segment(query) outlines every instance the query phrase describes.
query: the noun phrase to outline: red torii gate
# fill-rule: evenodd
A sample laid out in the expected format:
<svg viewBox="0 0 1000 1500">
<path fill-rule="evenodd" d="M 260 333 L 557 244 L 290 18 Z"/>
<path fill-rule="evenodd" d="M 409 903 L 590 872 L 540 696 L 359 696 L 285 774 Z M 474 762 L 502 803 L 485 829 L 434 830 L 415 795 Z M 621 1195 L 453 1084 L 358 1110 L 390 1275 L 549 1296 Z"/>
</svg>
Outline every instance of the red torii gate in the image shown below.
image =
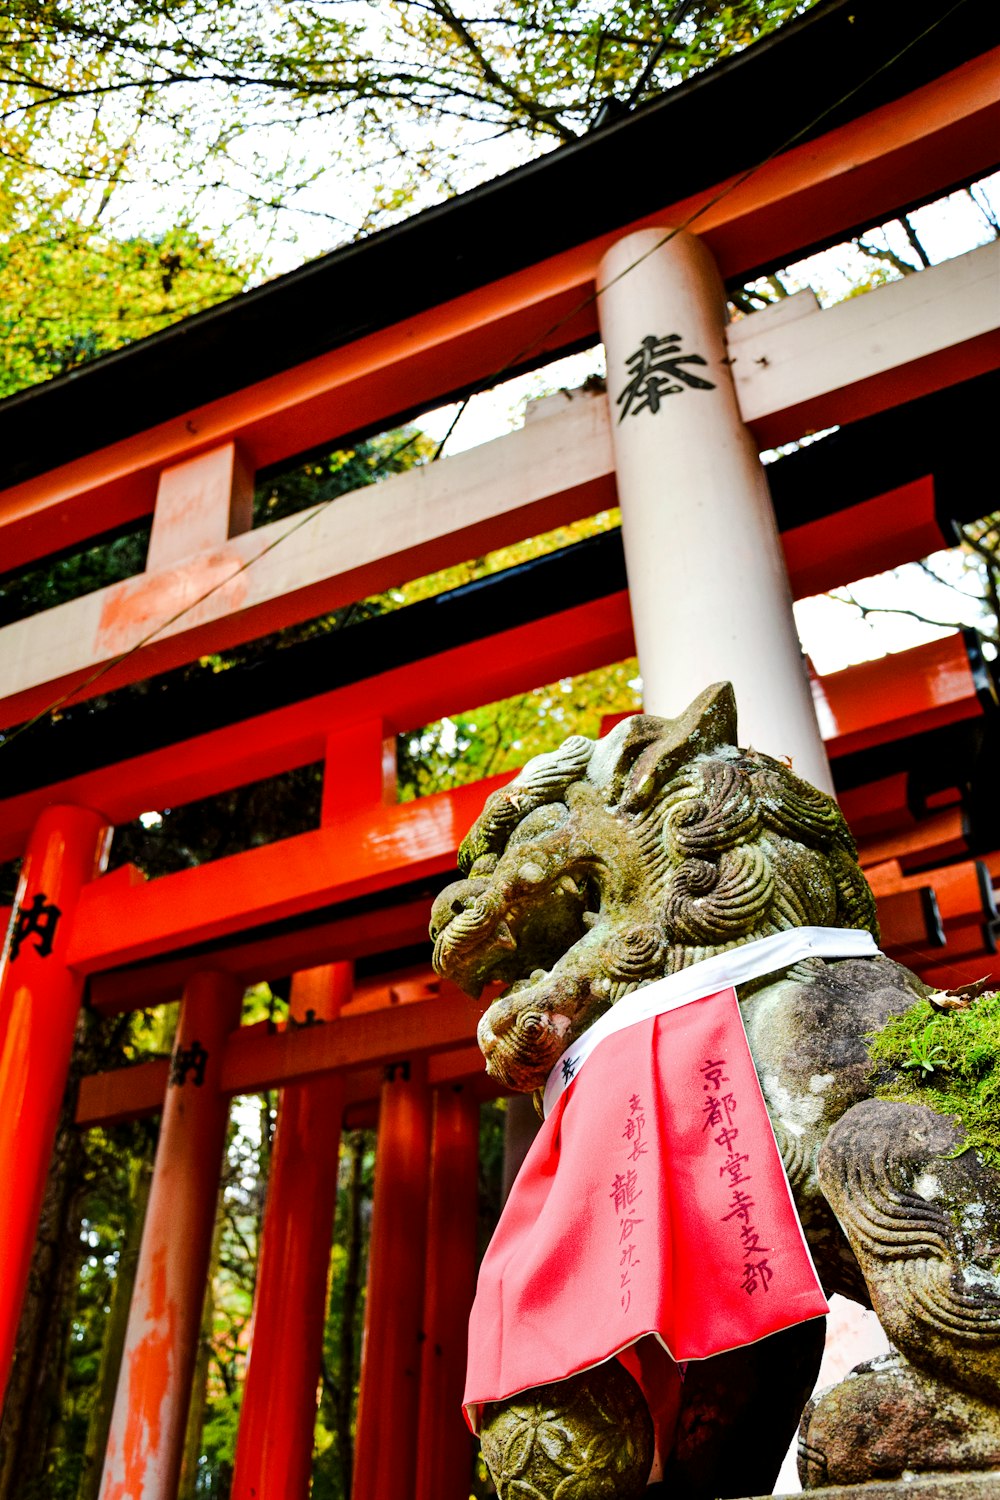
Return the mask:
<svg viewBox="0 0 1000 1500">
<path fill-rule="evenodd" d="M 407 888 L 445 875 L 490 781 L 401 806 L 386 798 L 385 740 L 433 718 L 631 654 L 629 596 L 620 589 L 318 693 L 142 750 L 15 788 L 3 802 L 2 853 L 25 856 L 0 990 L 0 1233 L 7 1258 L 0 1293 L 0 1367 L 6 1375 L 81 994 L 107 1013 L 184 996 L 174 1059 L 84 1080 L 76 1109 L 80 1127 L 163 1110 L 153 1189 L 105 1474 L 104 1500 L 171 1494 L 176 1481 L 228 1096 L 276 1085 L 283 1089 L 233 1494 L 305 1494 L 340 1121 L 379 1119 L 378 1162 L 354 1500 L 465 1498 L 470 1447 L 458 1413 L 466 1315 L 473 1288 L 477 1105 L 490 1091 L 473 1041 L 478 1008 L 419 968 L 351 988 L 351 960 L 407 948 L 425 935 L 428 901 Z M 989 124 L 1000 121 L 994 55 L 966 16 L 907 56 L 904 84 L 865 81 L 862 114 L 847 109 L 747 175 L 705 176 L 677 201 L 648 202 L 588 235 L 575 226 L 542 260 L 461 285 L 461 292 L 298 361 L 179 410 L 165 402 L 126 433 L 91 405 L 96 441 L 0 495 L 0 542 L 6 567 L 39 558 L 152 511 L 153 537 L 145 574 L 0 632 L 2 722 L 12 726 L 68 692 L 78 701 L 615 502 L 605 404 L 598 397 L 434 471 L 429 502 L 410 522 L 412 484 L 385 483 L 376 549 L 348 545 L 335 531 L 317 550 L 316 572 L 284 571 L 272 528 L 247 531 L 251 474 L 484 381 L 529 348 L 532 361 L 597 336 L 592 284 L 605 251 L 634 230 L 690 218 L 726 275 L 743 275 L 947 189 L 992 165 Z M 921 276 L 920 303 L 907 288 L 889 288 L 908 335 L 877 367 L 862 352 L 886 298 L 877 291 L 849 312 L 751 320 L 738 333 L 751 375 L 739 390 L 743 415 L 760 446 L 798 437 L 813 426 L 874 421 L 882 410 L 982 378 L 1000 363 L 995 316 L 970 308 L 983 252 Z M 873 761 L 877 774 L 849 776 L 843 796 L 869 834 L 884 916 L 933 971 L 935 952 L 981 971 L 996 907 L 970 845 L 958 794 L 914 813 Z M 148 809 L 203 797 L 320 758 L 327 769 L 320 829 L 150 883 L 129 869 L 99 874 L 108 827 Z M 976 723 L 996 706 L 971 642 L 961 636 L 894 661 L 837 674 L 821 683 L 833 771 L 908 736 Z M 942 536 L 931 472 L 856 498 L 857 517 L 820 516 L 785 531 L 785 557 L 802 593 L 922 554 Z M 685 110 L 713 111 L 785 72 L 842 55 L 847 78 L 861 34 L 838 3 L 722 70 L 615 129 L 619 152 L 655 126 L 666 142 Z M 293 1018 L 311 1011 L 323 1024 L 270 1031 L 236 1025 L 243 984 L 293 972 Z M 522 188 L 524 173 L 422 218 L 443 241 Z M 58 381 L 5 405 L 26 450 L 34 422 L 56 423 L 69 383 Z M 76 401 L 102 400 L 107 379 L 140 386 L 140 345 L 72 378 Z M 299 273 L 209 318 L 215 342 L 258 308 L 280 320 Z M 775 397 L 751 367 L 776 349 L 809 376 Z M 543 196 L 602 142 L 597 138 L 530 170 Z M 823 362 L 830 319 L 856 352 L 850 377 Z M 393 243 L 395 233 L 329 258 L 332 275 Z M 949 312 L 947 334 L 912 332 L 933 297 Z M 853 5 L 868 42 L 880 35 L 874 5 Z M 928 900 L 906 897 L 939 890 L 940 931 L 928 928 Z M 152 627 L 184 610 L 175 625 L 143 644 Z M 540 471 L 554 444 L 561 472 Z"/>
</svg>

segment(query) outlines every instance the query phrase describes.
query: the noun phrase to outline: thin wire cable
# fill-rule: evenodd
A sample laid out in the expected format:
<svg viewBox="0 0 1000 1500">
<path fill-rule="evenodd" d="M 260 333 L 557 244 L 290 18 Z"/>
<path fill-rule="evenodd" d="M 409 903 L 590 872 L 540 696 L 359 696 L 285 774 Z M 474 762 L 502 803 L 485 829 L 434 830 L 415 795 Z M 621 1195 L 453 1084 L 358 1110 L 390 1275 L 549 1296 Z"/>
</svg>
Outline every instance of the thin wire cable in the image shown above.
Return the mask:
<svg viewBox="0 0 1000 1500">
<path fill-rule="evenodd" d="M 628 275 L 774 160 L 793 146 L 870 83 L 896 64 L 903 56 L 964 5 L 968 0 L 954 0 L 953 4 L 870 73 L 749 168 L 729 182 L 600 287 L 594 287 L 585 298 L 511 357 L 490 377 L 484 389 L 491 388 L 589 306 L 597 302 L 601 295 Z M 284 532 L 243 562 L 230 576 L 215 583 L 132 644 L 61 695 L 0 740 L 0 751 L 130 658 L 164 632 L 282 544 L 290 536 L 324 512 L 339 496 L 332 496 L 307 511 Z M 430 461 L 437 462 L 477 391 L 464 398 Z M 375 479 L 395 457 L 417 439 L 415 433 L 370 471 Z"/>
<path fill-rule="evenodd" d="M 210 586 L 195 600 L 188 603 L 157 625 L 138 641 L 121 653 L 105 662 L 88 677 L 70 688 L 52 703 L 27 720 L 0 741 L 0 751 L 36 724 L 95 683 L 221 589 L 227 586 L 311 521 L 338 496 L 332 497 L 305 511 L 283 532 L 253 554 L 231 573 Z M 415 442 L 418 434 L 414 433 L 371 470 L 373 477 L 386 465 Z"/>
</svg>

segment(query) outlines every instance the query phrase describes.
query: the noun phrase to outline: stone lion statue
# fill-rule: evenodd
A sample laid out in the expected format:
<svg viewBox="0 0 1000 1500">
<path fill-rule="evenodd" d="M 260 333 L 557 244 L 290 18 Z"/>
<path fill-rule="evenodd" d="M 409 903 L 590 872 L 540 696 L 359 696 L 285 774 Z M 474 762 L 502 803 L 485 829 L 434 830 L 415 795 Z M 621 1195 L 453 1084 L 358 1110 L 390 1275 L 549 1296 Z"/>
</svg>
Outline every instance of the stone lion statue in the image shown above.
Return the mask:
<svg viewBox="0 0 1000 1500">
<path fill-rule="evenodd" d="M 729 684 L 709 688 L 679 719 L 632 716 L 599 741 L 577 736 L 529 763 L 509 786 L 492 794 L 459 851 L 463 878 L 439 894 L 431 920 L 435 968 L 475 998 L 496 981 L 506 987 L 480 1020 L 479 1039 L 489 1073 L 513 1090 L 539 1093 L 560 1056 L 605 1012 L 639 987 L 757 938 L 804 926 L 877 930 L 873 897 L 857 863 L 853 840 L 834 801 L 797 778 L 784 764 L 737 744 L 735 701 Z M 925 997 L 926 988 L 908 971 L 880 954 L 837 961 L 808 958 L 739 990 L 749 1045 L 792 1192 L 822 1286 L 874 1308 L 896 1351 L 810 1404 L 800 1430 L 800 1471 L 806 1487 L 925 1470 L 1000 1470 L 1000 1180 L 977 1150 L 968 1149 L 961 1122 L 924 1106 L 873 1096 L 868 1038 Z M 669 1451 L 654 1456 L 650 1416 L 632 1376 L 617 1361 L 485 1407 L 480 1432 L 484 1453 L 502 1500 L 637 1496 L 652 1492 L 688 1497 L 769 1492 L 816 1377 L 824 1324 L 816 1318 L 747 1347 L 689 1365 Z"/>
</svg>

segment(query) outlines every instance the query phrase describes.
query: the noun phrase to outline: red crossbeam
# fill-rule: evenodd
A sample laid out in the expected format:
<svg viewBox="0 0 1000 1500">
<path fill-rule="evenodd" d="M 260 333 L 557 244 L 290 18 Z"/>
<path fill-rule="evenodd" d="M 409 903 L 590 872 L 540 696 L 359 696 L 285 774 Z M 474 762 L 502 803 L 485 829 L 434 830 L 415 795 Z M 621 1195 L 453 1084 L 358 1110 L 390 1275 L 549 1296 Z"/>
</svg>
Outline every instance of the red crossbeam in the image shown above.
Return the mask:
<svg viewBox="0 0 1000 1500">
<path fill-rule="evenodd" d="M 934 890 L 941 917 L 945 924 L 963 924 L 973 921 L 992 920 L 997 917 L 997 904 L 989 867 L 984 860 L 972 859 L 935 869 L 925 869 L 917 875 L 905 876 L 898 861 L 892 861 L 865 872 L 877 901 L 930 886 Z"/>
<path fill-rule="evenodd" d="M 360 1015 L 348 1015 L 327 1024 L 274 1031 L 265 1023 L 241 1028 L 226 1045 L 222 1067 L 221 1090 L 228 1095 L 252 1093 L 335 1072 L 349 1073 L 346 1106 L 377 1098 L 383 1069 L 389 1063 L 430 1054 L 431 1084 L 445 1084 L 484 1074 L 483 1058 L 474 1043 L 481 1007 L 447 984 L 434 998 L 397 1005 L 387 1004 Z M 85 1076 L 80 1082 L 75 1118 L 78 1125 L 110 1124 L 155 1113 L 161 1108 L 167 1084 L 169 1061 L 158 1059 L 135 1066 Z"/>
<path fill-rule="evenodd" d="M 882 834 L 874 838 L 857 840 L 860 864 L 866 869 L 894 859 L 899 861 L 904 871 L 919 870 L 960 856 L 968 851 L 969 827 L 962 807 L 955 807 L 930 815 L 909 827 Z"/>
<path fill-rule="evenodd" d="M 264 938 L 252 935 L 219 949 L 212 953 L 212 966 L 235 974 L 247 984 L 282 978 L 295 971 L 328 962 L 347 961 L 413 947 L 426 941 L 430 909 L 430 899 L 424 898 L 349 916 L 316 921 L 303 928 L 298 925 Z M 104 1016 L 169 1002 L 177 998 L 189 973 L 198 966 L 199 958 L 191 954 L 93 975 L 88 986 L 89 1007 Z"/>
<path fill-rule="evenodd" d="M 93 882 L 83 893 L 69 948 L 69 964 L 78 972 L 89 974 L 170 952 L 174 948 L 213 941 L 269 923 L 447 871 L 454 866 L 456 848 L 480 810 L 489 782 L 474 784 L 395 807 L 362 808 L 339 823 L 133 887 L 114 876 Z"/>
<path fill-rule="evenodd" d="M 907 875 L 898 860 L 890 860 L 866 872 L 876 897 L 884 951 L 940 988 L 997 973 L 996 940 L 997 903 L 989 864 L 983 860 L 966 860 L 936 869 L 926 869 L 915 875 Z"/>
<path fill-rule="evenodd" d="M 929 969 L 937 975 L 946 976 L 950 966 L 971 963 L 978 966 L 979 977 L 990 975 L 1000 978 L 996 950 L 996 940 L 990 925 L 980 920 L 973 920 L 950 928 L 944 946 L 932 943 L 918 943 L 898 947 L 891 956 L 923 977 Z"/>
<path fill-rule="evenodd" d="M 152 808 L 174 807 L 323 758 L 329 734 L 381 715 L 386 736 L 431 723 L 445 714 L 459 712 L 630 656 L 635 649 L 627 593 L 622 591 L 300 702 L 126 761 L 9 798 L 0 805 L 0 859 L 17 856 L 42 807 L 56 801 L 99 807 L 116 826 Z"/>
<path fill-rule="evenodd" d="M 93 883 L 82 896 L 70 944 L 69 961 L 80 973 L 92 974 L 237 933 L 453 868 L 457 845 L 477 814 L 492 783 L 486 781 L 398 806 L 367 806 L 344 812 L 336 825 L 132 887 L 121 874 Z M 961 633 L 904 654 L 849 669 L 824 680 L 825 696 L 840 732 L 827 743 L 831 757 L 983 712 Z M 961 853 L 961 812 L 956 810 L 936 814 L 912 832 L 922 838 L 940 821 L 949 825 L 934 847 Z M 868 863 L 895 856 L 898 850 L 890 845 L 887 851 L 868 850 Z M 470 674 L 474 669 L 475 647 L 458 652 Z"/>
<path fill-rule="evenodd" d="M 818 685 L 820 722 L 829 755 L 834 758 L 982 714 L 985 707 L 981 696 L 992 696 L 992 690 L 975 680 L 964 636 L 960 632 L 928 644 L 851 667 L 824 677 Z"/>
<path fill-rule="evenodd" d="M 991 979 L 1000 984 L 1000 966 L 997 961 L 997 955 L 986 946 L 970 956 L 951 959 L 945 962 L 923 966 L 920 971 L 921 979 L 933 989 L 947 990 L 957 986 L 975 983 L 984 979 Z"/>
<path fill-rule="evenodd" d="M 900 832 L 913 826 L 915 819 L 909 805 L 909 774 L 905 770 L 895 774 L 840 793 L 838 797 L 841 809 L 856 840 Z"/>
<path fill-rule="evenodd" d="M 81 1080 L 75 1122 L 81 1128 L 92 1128 L 155 1115 L 162 1109 L 167 1077 L 166 1063 L 153 1062 L 88 1076 Z M 507 1092 L 485 1073 L 484 1061 L 478 1046 L 471 1044 L 431 1055 L 428 1060 L 428 1076 L 431 1087 L 458 1084 L 474 1087 L 478 1100 L 484 1101 L 501 1097 Z M 385 1067 L 358 1067 L 346 1071 L 344 1078 L 345 1129 L 366 1128 L 374 1122 L 381 1087 L 385 1074 Z M 363 1121 L 358 1115 L 367 1112 Z"/>
<path fill-rule="evenodd" d="M 880 934 L 880 945 L 884 952 L 907 963 L 906 955 L 920 949 L 944 948 L 946 939 L 933 886 L 925 884 L 917 888 L 895 892 L 878 899 L 877 906 Z"/>
<path fill-rule="evenodd" d="M 802 599 L 924 557 L 953 543 L 943 532 L 935 508 L 934 477 L 926 475 L 861 503 L 782 533 L 781 539 L 794 599 Z"/>
<path fill-rule="evenodd" d="M 0 701 L 3 723 L 17 723 L 45 708 L 56 695 L 78 688 L 74 702 L 191 661 L 206 652 L 224 649 L 389 588 L 401 577 L 436 570 L 520 540 L 527 530 L 547 531 L 616 504 L 615 477 L 609 461 L 606 469 L 597 463 L 586 482 L 572 483 L 570 476 L 561 476 L 565 488 L 518 509 L 506 509 L 480 525 L 452 531 L 449 536 L 344 573 L 335 573 L 303 590 L 292 588 L 250 608 L 235 605 L 224 618 L 211 618 L 164 637 L 123 658 L 88 688 L 89 669 L 79 668 L 65 676 L 49 677 Z M 926 476 L 785 532 L 782 541 L 794 598 L 801 598 L 925 556 L 952 542 L 942 530 L 935 509 L 934 478 Z M 206 556 L 196 556 L 163 573 L 142 574 L 107 590 L 101 616 L 108 622 L 93 636 L 94 662 L 106 664 L 129 637 L 132 622 L 166 618 L 203 587 Z M 221 554 L 212 553 L 213 565 L 225 566 Z M 235 566 L 241 554 L 232 554 L 229 565 Z"/>
<path fill-rule="evenodd" d="M 621 592 L 337 690 L 144 755 L 8 798 L 0 807 L 0 860 L 18 856 L 41 808 L 55 801 L 99 807 L 115 825 L 125 823 L 153 807 L 176 806 L 272 775 L 322 757 L 328 732 L 370 718 L 377 703 L 387 736 L 525 690 L 629 656 L 635 650 L 626 591 Z M 831 756 L 981 712 L 963 638 L 958 634 L 946 640 L 828 676 L 819 691 L 821 723 Z M 827 521 L 819 521 L 791 533 L 798 558 L 806 568 L 818 568 Z M 925 538 L 932 523 L 924 486 L 917 528 Z M 852 509 L 859 512 L 883 501 L 881 497 Z M 844 534 L 859 535 L 858 529 L 847 524 Z"/>
</svg>

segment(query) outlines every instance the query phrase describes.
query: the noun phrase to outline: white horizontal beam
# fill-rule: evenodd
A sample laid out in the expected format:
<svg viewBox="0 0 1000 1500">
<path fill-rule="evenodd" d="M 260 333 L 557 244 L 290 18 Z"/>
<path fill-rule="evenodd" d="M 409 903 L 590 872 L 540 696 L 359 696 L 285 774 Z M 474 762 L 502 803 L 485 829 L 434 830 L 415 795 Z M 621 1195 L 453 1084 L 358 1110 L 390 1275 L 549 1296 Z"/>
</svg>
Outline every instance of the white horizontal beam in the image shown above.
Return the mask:
<svg viewBox="0 0 1000 1500">
<path fill-rule="evenodd" d="M 606 403 L 600 398 L 574 400 L 558 415 L 446 460 L 384 479 L 289 519 L 271 523 L 158 572 L 142 574 L 0 629 L 0 722 L 13 723 L 40 710 L 60 692 L 131 649 L 163 623 L 155 639 L 100 678 L 101 692 L 305 619 L 590 514 L 615 503 Z"/>
<path fill-rule="evenodd" d="M 730 327 L 729 349 L 741 412 L 762 448 L 797 439 L 810 432 L 850 422 L 995 367 L 1000 360 L 1000 242 L 996 241 L 949 261 L 895 281 L 821 311 L 811 293 L 802 293 Z"/>
<path fill-rule="evenodd" d="M 105 674 L 93 690 L 102 691 L 277 629 L 597 511 L 616 502 L 607 403 L 599 396 L 553 399 L 523 429 L 447 460 L 383 480 L 308 513 L 245 533 L 172 567 L 137 576 L 0 630 L 0 722 L 15 723 L 40 709 L 161 627 L 154 639 Z M 762 447 L 859 417 L 1000 364 L 1000 245 L 995 243 L 821 312 L 807 294 L 733 325 L 728 342 L 742 413 Z"/>
</svg>

